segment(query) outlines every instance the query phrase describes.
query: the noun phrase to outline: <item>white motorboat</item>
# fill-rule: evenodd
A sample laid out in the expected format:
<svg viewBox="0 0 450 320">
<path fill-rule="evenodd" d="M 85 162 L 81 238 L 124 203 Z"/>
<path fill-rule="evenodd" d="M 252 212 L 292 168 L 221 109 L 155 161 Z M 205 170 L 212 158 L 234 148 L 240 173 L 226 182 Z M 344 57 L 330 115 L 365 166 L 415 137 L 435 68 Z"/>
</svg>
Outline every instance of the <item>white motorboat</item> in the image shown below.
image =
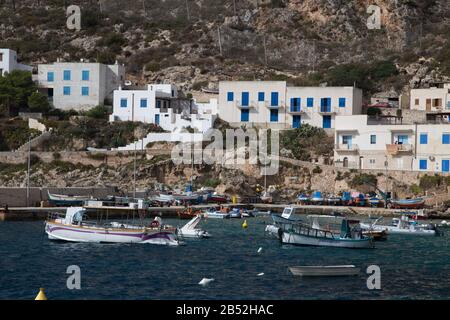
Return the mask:
<svg viewBox="0 0 450 320">
<path fill-rule="evenodd" d="M 379 225 L 378 222 L 383 218 L 381 217 L 379 218 L 372 223 L 360 223 L 361 228 L 368 230 L 381 231 L 385 231 L 389 234 L 397 234 L 420 235 L 429 235 L 434 236 L 439 234 L 437 231 L 435 226 L 430 224 L 428 225 L 419 225 L 416 220 L 412 220 L 406 215 L 402 215 L 401 218 L 393 218 L 391 225 Z"/>
<path fill-rule="evenodd" d="M 360 274 L 360 269 L 352 265 L 338 265 L 336 266 L 297 266 L 289 267 L 290 272 L 294 275 L 303 277 L 308 276 L 355 276 Z"/>
<path fill-rule="evenodd" d="M 272 214 L 272 218 L 274 223 L 272 227 L 266 227 L 266 231 L 273 235 L 276 235 L 282 243 L 289 244 L 311 246 L 322 246 L 348 248 L 373 248 L 372 238 L 362 235 L 362 230 L 355 226 L 355 222 L 344 217 L 326 216 L 320 216 L 320 218 L 328 221 L 324 227 L 319 224 L 319 216 L 310 216 L 314 220 L 311 222 L 306 222 L 300 219 L 291 218 L 291 216 L 295 209 L 291 207 L 284 208 L 283 215 L 278 215 Z M 329 228 L 333 223 L 336 227 Z"/>
<path fill-rule="evenodd" d="M 201 221 L 202 216 L 199 214 L 193 218 L 185 225 L 180 229 L 179 230 L 179 236 L 183 238 L 208 238 L 211 236 L 208 232 L 198 228 L 196 228 L 197 226 Z"/>
<path fill-rule="evenodd" d="M 207 218 L 222 219 L 228 219 L 230 218 L 230 214 L 227 212 L 222 211 L 218 210 L 206 210 L 203 215 Z"/>
<path fill-rule="evenodd" d="M 145 243 L 167 245 L 180 245 L 176 232 L 176 228 L 163 225 L 159 217 L 155 218 L 148 226 L 141 225 L 141 226 L 126 224 L 119 222 L 110 222 L 102 224 L 87 221 L 86 216 L 86 209 L 81 207 L 68 207 L 64 216 L 52 217 L 45 222 L 45 230 L 49 239 L 73 242 L 117 243 Z"/>
</svg>

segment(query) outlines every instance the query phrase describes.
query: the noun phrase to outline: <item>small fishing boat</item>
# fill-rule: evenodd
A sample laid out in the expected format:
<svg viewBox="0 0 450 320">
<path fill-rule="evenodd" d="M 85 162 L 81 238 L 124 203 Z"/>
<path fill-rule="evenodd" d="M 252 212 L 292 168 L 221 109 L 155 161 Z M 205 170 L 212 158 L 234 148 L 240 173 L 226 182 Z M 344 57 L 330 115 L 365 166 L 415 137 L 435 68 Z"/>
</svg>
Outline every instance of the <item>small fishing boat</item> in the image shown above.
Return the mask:
<svg viewBox="0 0 450 320">
<path fill-rule="evenodd" d="M 85 201 L 92 199 L 90 196 L 79 196 L 69 195 L 53 194 L 49 192 L 51 191 L 47 191 L 48 195 L 49 202 L 56 206 L 79 206 L 83 205 Z"/>
<path fill-rule="evenodd" d="M 295 209 L 291 207 L 286 207 L 281 215 L 271 214 L 275 227 L 267 228 L 266 226 L 266 231 L 272 233 L 276 232 L 277 236 L 282 243 L 287 244 L 310 246 L 323 246 L 347 248 L 373 248 L 372 238 L 363 235 L 362 231 L 357 223 L 358 221 L 349 220 L 345 217 L 325 216 L 312 215 L 308 216 L 308 220 L 313 220 L 308 222 L 292 217 Z M 325 219 L 326 221 L 324 226 L 321 225 L 320 220 Z M 340 232 L 336 231 L 340 228 Z"/>
<path fill-rule="evenodd" d="M 199 214 L 194 217 L 185 225 L 180 229 L 179 230 L 178 235 L 183 238 L 208 238 L 211 236 L 208 232 L 201 229 L 197 228 L 197 225 L 201 222 L 202 216 L 203 215 Z"/>
<path fill-rule="evenodd" d="M 430 235 L 432 236 L 439 235 L 439 233 L 435 226 L 431 224 L 419 226 L 416 221 L 412 220 L 406 215 L 402 215 L 401 218 L 393 218 L 391 225 L 379 225 L 378 223 L 383 217 L 378 218 L 372 223 L 360 223 L 361 228 L 365 230 L 385 231 L 389 234 L 397 234 L 420 235 Z"/>
<path fill-rule="evenodd" d="M 302 193 L 298 195 L 297 200 L 300 204 L 307 204 L 309 203 L 311 198 L 306 194 Z"/>
<path fill-rule="evenodd" d="M 199 214 L 201 214 L 201 211 L 199 210 L 194 210 L 190 207 L 185 210 L 181 211 L 177 211 L 177 214 L 180 219 L 191 219 L 195 217 Z"/>
<path fill-rule="evenodd" d="M 375 196 L 374 197 L 370 197 L 368 200 L 369 203 L 371 207 L 379 207 L 381 204 L 381 199 Z"/>
<path fill-rule="evenodd" d="M 325 200 L 328 205 L 330 205 L 334 206 L 342 204 L 341 203 L 341 198 L 337 196 L 333 195 L 330 196 L 325 199 Z"/>
<path fill-rule="evenodd" d="M 230 217 L 229 210 L 226 209 L 228 208 L 222 208 L 219 210 L 217 210 L 213 208 L 214 209 L 209 209 L 203 213 L 204 217 L 208 218 L 221 219 L 229 219 Z"/>
<path fill-rule="evenodd" d="M 273 203 L 273 198 L 272 193 L 271 193 L 267 191 L 263 192 L 263 193 L 260 198 L 262 202 L 262 203 L 266 203 L 268 204 Z"/>
<path fill-rule="evenodd" d="M 352 201 L 351 193 L 349 192 L 343 192 L 341 198 L 341 204 L 346 206 L 351 205 Z"/>
<path fill-rule="evenodd" d="M 212 194 L 208 197 L 208 202 L 213 203 L 217 203 L 219 204 L 224 203 L 228 203 L 229 201 L 229 199 L 226 195 Z"/>
<path fill-rule="evenodd" d="M 366 206 L 367 202 L 367 200 L 364 194 L 360 193 L 354 198 L 354 204 L 357 206 L 363 207 Z"/>
<path fill-rule="evenodd" d="M 310 200 L 311 204 L 320 205 L 324 203 L 324 199 L 321 192 L 319 191 L 317 191 L 313 193 Z"/>
<path fill-rule="evenodd" d="M 328 276 L 355 276 L 360 274 L 360 269 L 352 265 L 339 265 L 335 266 L 297 266 L 289 267 L 290 272 L 295 276 L 299 276 L 306 277 L 311 276 L 315 277 Z"/>
<path fill-rule="evenodd" d="M 425 199 L 423 198 L 416 198 L 414 199 L 391 199 L 390 202 L 389 206 L 392 208 L 397 209 L 420 209 L 424 208 L 425 204 Z"/>
<path fill-rule="evenodd" d="M 168 226 L 162 224 L 161 218 L 157 217 L 148 225 L 134 225 L 117 222 L 110 222 L 100 223 L 88 221 L 86 214 L 86 209 L 81 207 L 68 207 L 64 216 L 50 216 L 45 223 L 45 230 L 49 239 L 72 242 L 116 243 L 144 243 L 166 245 L 179 245 L 176 228 Z"/>
</svg>

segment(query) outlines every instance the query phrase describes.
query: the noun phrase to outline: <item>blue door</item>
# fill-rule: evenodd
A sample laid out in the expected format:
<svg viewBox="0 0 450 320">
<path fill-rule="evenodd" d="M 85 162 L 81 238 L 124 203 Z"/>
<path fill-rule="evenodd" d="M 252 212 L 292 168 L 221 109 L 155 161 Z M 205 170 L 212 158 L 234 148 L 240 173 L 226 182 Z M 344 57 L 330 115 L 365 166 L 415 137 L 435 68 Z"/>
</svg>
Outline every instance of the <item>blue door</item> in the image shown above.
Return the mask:
<svg viewBox="0 0 450 320">
<path fill-rule="evenodd" d="M 331 128 L 331 116 L 327 115 L 324 115 L 323 118 L 323 128 Z"/>
<path fill-rule="evenodd" d="M 279 97 L 278 92 L 272 92 L 271 95 L 271 106 L 278 106 L 278 99 Z"/>
<path fill-rule="evenodd" d="M 272 110 L 270 110 L 270 122 L 278 122 L 278 110 L 276 109 Z"/>
<path fill-rule="evenodd" d="M 241 112 L 241 122 L 248 122 L 249 120 L 249 110 L 247 109 L 242 109 Z"/>
<path fill-rule="evenodd" d="M 155 124 L 158 125 L 159 125 L 160 121 L 160 115 L 159 114 L 155 114 Z"/>
<path fill-rule="evenodd" d="M 450 172 L 450 160 L 442 160 L 442 172 Z"/>
<path fill-rule="evenodd" d="M 301 122 L 301 116 L 299 115 L 295 115 L 293 116 L 293 120 L 292 127 L 295 128 L 300 128 Z"/>
</svg>

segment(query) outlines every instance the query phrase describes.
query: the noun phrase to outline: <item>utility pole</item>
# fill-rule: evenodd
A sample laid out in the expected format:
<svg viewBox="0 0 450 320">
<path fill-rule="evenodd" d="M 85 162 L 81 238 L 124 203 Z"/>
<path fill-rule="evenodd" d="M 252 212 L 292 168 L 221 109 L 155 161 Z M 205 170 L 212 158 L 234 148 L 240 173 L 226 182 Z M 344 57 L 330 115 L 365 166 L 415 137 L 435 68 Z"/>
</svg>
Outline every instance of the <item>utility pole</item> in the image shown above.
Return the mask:
<svg viewBox="0 0 450 320">
<path fill-rule="evenodd" d="M 134 161 L 133 166 L 134 164 L 133 177 L 133 198 L 136 199 L 136 139 L 135 134 L 133 134 L 134 142 Z M 134 124 L 134 104 L 135 106 L 134 99 L 134 92 L 132 95 L 132 121 Z"/>
<path fill-rule="evenodd" d="M 190 15 L 188 3 L 188 0 L 185 0 L 187 15 L 187 19 L 190 20 Z"/>
<path fill-rule="evenodd" d="M 30 176 L 31 158 L 31 134 L 30 134 L 28 142 L 28 152 L 27 171 L 27 180 L 26 199 L 26 206 L 29 207 L 30 189 Z"/>
<path fill-rule="evenodd" d="M 236 0 L 233 0 L 234 15 L 235 17 L 237 15 L 236 4 Z"/>
<path fill-rule="evenodd" d="M 267 56 L 267 49 L 266 42 L 265 33 L 263 36 L 263 40 L 264 54 L 264 59 L 266 67 L 268 65 Z"/>
<path fill-rule="evenodd" d="M 220 55 L 223 55 L 222 47 L 221 38 L 220 26 L 218 26 L 218 41 L 219 45 Z"/>
</svg>

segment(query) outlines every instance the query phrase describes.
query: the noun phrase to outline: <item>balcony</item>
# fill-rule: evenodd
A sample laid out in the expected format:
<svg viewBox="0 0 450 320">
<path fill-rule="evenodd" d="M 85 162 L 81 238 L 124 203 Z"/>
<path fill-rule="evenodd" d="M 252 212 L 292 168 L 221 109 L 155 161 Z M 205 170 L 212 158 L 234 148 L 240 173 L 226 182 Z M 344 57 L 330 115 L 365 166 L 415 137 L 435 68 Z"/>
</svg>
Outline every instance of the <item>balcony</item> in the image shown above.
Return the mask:
<svg viewBox="0 0 450 320">
<path fill-rule="evenodd" d="M 336 152 L 345 153 L 343 152 L 352 153 L 357 153 L 359 150 L 358 145 L 354 144 L 336 144 L 335 146 L 335 150 Z"/>
<path fill-rule="evenodd" d="M 266 108 L 271 109 L 281 109 L 283 107 L 284 101 L 280 101 L 279 100 L 278 105 L 274 106 L 271 105 L 271 103 L 266 101 L 266 102 L 263 103 Z"/>
<path fill-rule="evenodd" d="M 338 113 L 336 110 L 336 108 L 330 107 L 320 107 L 319 109 L 319 113 L 326 115 L 330 115 Z"/>
<path fill-rule="evenodd" d="M 240 109 L 248 109 L 255 108 L 255 102 L 252 102 L 254 101 L 248 103 L 248 105 L 242 105 L 242 101 L 238 100 L 235 102 L 235 106 Z"/>
<path fill-rule="evenodd" d="M 295 115 L 298 114 L 302 114 L 306 113 L 304 109 L 298 106 L 292 106 L 288 109 L 288 113 Z"/>
<path fill-rule="evenodd" d="M 386 150 L 388 154 L 393 155 L 404 154 L 408 154 L 412 153 L 413 149 L 413 145 L 409 144 L 389 144 L 387 145 L 386 146 Z"/>
</svg>

